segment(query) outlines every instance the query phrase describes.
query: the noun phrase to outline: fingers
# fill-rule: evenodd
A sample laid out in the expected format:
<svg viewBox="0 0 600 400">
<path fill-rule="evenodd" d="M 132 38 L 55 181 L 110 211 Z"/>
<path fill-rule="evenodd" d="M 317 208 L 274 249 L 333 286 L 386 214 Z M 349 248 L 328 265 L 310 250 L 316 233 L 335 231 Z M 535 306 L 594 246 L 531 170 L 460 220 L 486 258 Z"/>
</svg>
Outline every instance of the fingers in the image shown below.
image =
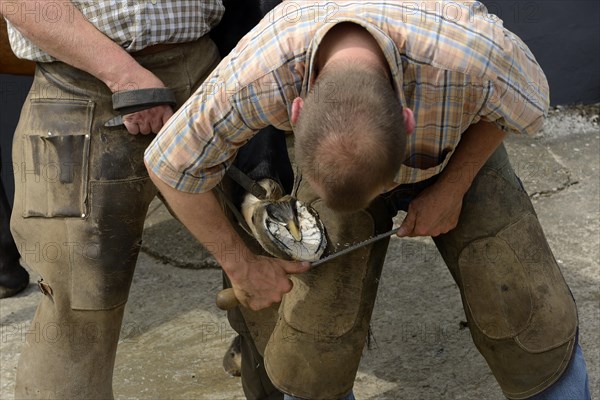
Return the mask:
<svg viewBox="0 0 600 400">
<path fill-rule="evenodd" d="M 164 124 L 163 122 L 163 118 L 162 117 L 160 118 L 155 118 L 151 120 L 149 125 L 150 125 L 149 130 L 150 132 L 144 134 L 154 133 L 158 133 Z"/>
<path fill-rule="evenodd" d="M 123 116 L 123 123 L 130 134 L 134 135 L 141 134 L 146 135 L 152 133 L 152 124 L 138 114 L 142 113 L 135 113 Z"/>
<path fill-rule="evenodd" d="M 416 224 L 417 219 L 416 212 L 411 211 L 409 207 L 409 210 L 403 221 L 397 234 L 398 237 L 405 237 L 413 235 Z"/>
<path fill-rule="evenodd" d="M 293 283 L 291 279 L 287 278 L 288 279 L 279 281 L 277 290 L 272 289 L 260 295 L 250 295 L 245 291 L 240 291 L 236 290 L 236 296 L 244 307 L 257 311 L 267 308 L 282 301 L 283 295 L 290 292 L 293 288 Z"/>
<path fill-rule="evenodd" d="M 282 295 L 286 293 L 289 293 L 293 288 L 293 282 L 292 280 L 288 278 L 282 289 Z M 281 297 L 278 301 L 278 302 L 282 300 Z"/>
<path fill-rule="evenodd" d="M 167 108 L 163 114 L 162 115 L 162 124 L 156 132 L 157 134 L 163 126 L 164 126 L 174 113 L 171 107 L 167 107 Z"/>
<path fill-rule="evenodd" d="M 283 263 L 282 267 L 284 271 L 288 274 L 296 274 L 303 273 L 309 270 L 310 268 L 310 263 L 308 262 L 288 262 L 284 264 Z"/>
<path fill-rule="evenodd" d="M 264 281 L 259 284 L 256 284 L 270 274 L 263 275 L 258 281 L 254 281 L 255 283 L 254 287 L 247 287 L 249 279 L 239 286 L 245 286 L 246 288 L 241 290 L 237 293 L 242 305 L 255 311 L 266 308 L 274 304 L 281 302 L 283 295 L 290 292 L 293 288 L 293 283 L 288 274 L 296 274 L 306 272 L 310 267 L 310 263 L 306 262 L 296 262 L 279 260 L 268 257 L 267 259 L 275 275 L 271 275 L 267 282 Z"/>
<path fill-rule="evenodd" d="M 137 122 L 132 122 L 129 117 L 131 116 L 127 115 L 123 117 L 123 123 L 129 133 L 133 135 L 136 135 L 140 133 L 140 130 Z"/>
<path fill-rule="evenodd" d="M 161 105 L 150 109 L 126 115 L 123 118 L 123 122 L 129 133 L 135 135 L 140 134 L 147 135 L 153 133 L 158 133 L 163 126 L 169 119 L 173 115 L 173 111 L 169 105 Z"/>
<path fill-rule="evenodd" d="M 409 211 L 401 225 L 397 235 L 399 237 L 416 237 L 427 236 L 436 237 L 446 233 L 455 228 L 458 222 L 458 214 L 451 217 L 446 216 L 432 220 L 424 213 L 419 213 L 413 210 L 412 212 L 409 206 Z"/>
</svg>

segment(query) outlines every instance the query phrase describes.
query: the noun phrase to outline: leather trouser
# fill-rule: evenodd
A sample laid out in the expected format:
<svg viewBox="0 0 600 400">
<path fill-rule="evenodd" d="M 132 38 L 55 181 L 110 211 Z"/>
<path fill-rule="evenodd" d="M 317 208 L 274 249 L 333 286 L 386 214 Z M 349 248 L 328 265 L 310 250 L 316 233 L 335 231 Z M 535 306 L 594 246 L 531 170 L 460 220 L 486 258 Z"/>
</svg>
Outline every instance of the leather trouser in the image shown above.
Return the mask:
<svg viewBox="0 0 600 400">
<path fill-rule="evenodd" d="M 512 399 L 523 399 L 537 394 L 555 382 L 565 370 L 571 357 L 578 323 L 575 304 L 545 238 L 528 196 L 512 168 L 503 145 L 490 158 L 475 178 L 463 201 L 463 206 L 457 227 L 448 233 L 433 239 L 459 288 L 473 341 L 486 360 L 506 396 Z M 254 337 L 256 347 L 254 354 L 264 354 L 264 368 L 275 387 L 288 394 L 307 399 L 335 399 L 343 397 L 352 387 L 366 338 L 380 273 L 387 249 L 387 240 L 341 259 L 334 265 L 325 265 L 305 274 L 293 276 L 294 290 L 285 296 L 276 316 L 274 310 L 255 319 L 250 311 L 242 310 L 249 338 Z M 341 215 L 325 208 L 298 175 L 296 189 L 297 198 L 313 205 L 324 222 L 331 242 L 357 242 L 390 228 L 392 219 L 400 209 L 406 211 L 410 201 L 436 179 L 402 187 L 379 197 L 366 212 Z"/>
<path fill-rule="evenodd" d="M 16 189 L 11 228 L 24 261 L 42 277 L 41 287 L 43 294 L 30 328 L 30 333 L 23 346 L 16 377 L 16 398 L 112 399 L 112 377 L 116 351 L 123 315 L 141 242 L 144 221 L 148 207 L 156 192 L 144 166 L 143 152 L 155 135 L 130 135 L 123 126 L 105 128 L 104 123 L 116 115 L 112 109 L 111 92 L 103 83 L 86 73 L 59 62 L 38 64 L 31 90 L 24 105 L 15 135 L 13 149 Z M 135 56 L 136 60 L 174 90 L 179 107 L 218 64 L 219 56 L 213 42 L 206 37 L 193 42 L 172 46 L 158 53 Z"/>
<path fill-rule="evenodd" d="M 464 200 L 458 226 L 446 234 L 433 239 L 459 288 L 470 331 L 475 345 L 484 357 L 505 395 L 511 399 L 525 399 L 541 392 L 559 379 L 569 364 L 576 341 L 578 318 L 574 300 L 549 246 L 528 195 L 511 167 L 505 150 L 502 145 L 491 157 L 476 177 Z"/>
</svg>

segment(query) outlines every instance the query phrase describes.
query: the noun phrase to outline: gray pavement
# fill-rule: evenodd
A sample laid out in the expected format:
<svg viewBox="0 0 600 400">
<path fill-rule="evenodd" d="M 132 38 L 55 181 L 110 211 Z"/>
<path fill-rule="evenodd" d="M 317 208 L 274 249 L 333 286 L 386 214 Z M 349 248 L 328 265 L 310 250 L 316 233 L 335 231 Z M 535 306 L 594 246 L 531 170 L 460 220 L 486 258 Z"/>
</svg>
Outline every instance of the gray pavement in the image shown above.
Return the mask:
<svg viewBox="0 0 600 400">
<path fill-rule="evenodd" d="M 215 263 L 178 223 L 171 218 L 159 202 L 154 202 L 150 209 L 146 224 L 143 252 L 140 256 L 126 313 L 115 369 L 114 383 L 116 399 L 243 399 L 239 378 L 228 377 L 221 367 L 221 359 L 235 333 L 228 326 L 224 313 L 214 306 L 214 296 L 220 288 L 221 278 Z M 357 399 L 503 399 L 499 389 L 483 360 L 472 344 L 468 331 L 460 323 L 465 320 L 458 290 L 429 238 L 403 239 L 393 238 L 385 265 L 372 325 L 375 340 L 370 350 L 365 350 L 355 387 Z M 578 303 L 581 329 L 581 341 L 587 361 L 593 398 L 600 398 L 600 256 L 600 131 L 598 127 L 598 106 L 554 111 L 542 134 L 534 138 L 512 137 L 506 142 L 513 165 L 530 193 L 550 244 Z M 37 277 L 32 273 L 32 283 L 25 292 L 13 298 L 0 300 L 0 399 L 12 399 L 17 358 L 26 334 L 50 341 L 60 333 L 49 329 L 29 330 L 28 324 L 40 295 L 35 284 Z"/>
</svg>

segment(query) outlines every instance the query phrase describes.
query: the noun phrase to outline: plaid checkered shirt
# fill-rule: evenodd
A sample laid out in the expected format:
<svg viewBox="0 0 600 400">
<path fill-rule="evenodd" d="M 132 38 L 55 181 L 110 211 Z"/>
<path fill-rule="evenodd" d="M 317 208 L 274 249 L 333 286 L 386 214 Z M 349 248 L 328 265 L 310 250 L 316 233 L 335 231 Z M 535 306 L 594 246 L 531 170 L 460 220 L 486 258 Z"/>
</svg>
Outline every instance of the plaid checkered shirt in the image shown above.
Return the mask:
<svg viewBox="0 0 600 400">
<path fill-rule="evenodd" d="M 482 3 L 470 1 L 455 2 L 437 1 L 408 2 L 400 1 L 361 1 L 284 2 L 276 8 L 249 33 L 166 125 L 146 151 L 145 158 L 155 174 L 172 187 L 182 191 L 196 193 L 208 191 L 218 183 L 235 157 L 237 149 L 245 143 L 260 129 L 269 125 L 285 130 L 292 130 L 290 119 L 293 99 L 306 94 L 310 87 L 317 49 L 326 32 L 337 23 L 353 22 L 367 29 L 379 44 L 389 64 L 394 86 L 401 104 L 412 109 L 416 120 L 416 131 L 410 136 L 407 155 L 397 154 L 405 160 L 396 177 L 396 183 L 415 183 L 439 174 L 447 164 L 463 133 L 469 126 L 481 120 L 494 123 L 505 132 L 534 134 L 541 128 L 549 106 L 548 84 L 543 72 L 528 48 L 519 38 L 504 28 L 501 19 L 488 13 Z"/>
<path fill-rule="evenodd" d="M 120 0 L 113 1 L 93 0 L 75 0 L 71 2 L 95 27 L 129 52 L 135 52 L 156 44 L 182 43 L 196 40 L 208 33 L 220 20 L 224 12 L 224 8 L 220 0 Z M 9 38 L 13 52 L 20 58 L 41 62 L 50 62 L 56 60 L 37 47 L 8 23 Z M 61 10 L 52 2 L 33 2 L 33 6 L 23 5 L 26 9 L 20 10 L 22 18 L 70 18 L 69 15 L 55 15 Z"/>
</svg>

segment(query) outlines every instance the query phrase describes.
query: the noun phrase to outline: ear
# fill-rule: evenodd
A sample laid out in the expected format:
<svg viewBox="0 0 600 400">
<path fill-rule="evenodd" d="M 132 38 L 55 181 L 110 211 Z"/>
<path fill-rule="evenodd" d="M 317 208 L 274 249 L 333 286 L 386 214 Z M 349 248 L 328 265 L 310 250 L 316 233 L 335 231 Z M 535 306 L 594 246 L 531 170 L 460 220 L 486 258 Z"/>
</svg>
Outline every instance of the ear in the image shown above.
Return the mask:
<svg viewBox="0 0 600 400">
<path fill-rule="evenodd" d="M 416 123 L 413 112 L 412 110 L 406 107 L 404 109 L 403 107 L 403 112 L 404 122 L 407 134 L 409 135 L 413 133 L 416 127 Z"/>
<path fill-rule="evenodd" d="M 294 99 L 292 106 L 292 110 L 291 121 L 293 125 L 296 125 L 299 117 L 300 113 L 302 110 L 304 104 L 304 100 L 300 97 L 298 97 Z"/>
</svg>

